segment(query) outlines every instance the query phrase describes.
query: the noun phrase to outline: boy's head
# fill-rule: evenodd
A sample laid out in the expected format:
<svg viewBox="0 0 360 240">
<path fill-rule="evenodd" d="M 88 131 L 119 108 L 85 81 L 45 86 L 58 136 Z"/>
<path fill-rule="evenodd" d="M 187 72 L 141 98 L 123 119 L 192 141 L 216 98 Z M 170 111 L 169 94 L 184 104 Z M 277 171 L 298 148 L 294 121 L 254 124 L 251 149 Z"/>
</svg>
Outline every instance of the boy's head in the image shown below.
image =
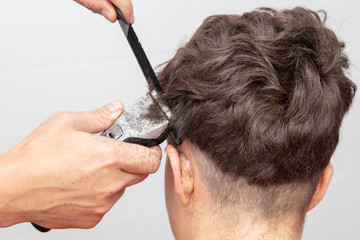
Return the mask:
<svg viewBox="0 0 360 240">
<path fill-rule="evenodd" d="M 185 46 L 181 47 L 158 75 L 166 93 L 161 100 L 168 102 L 172 108 L 174 125 L 183 141 L 181 145 L 167 148 L 169 161 L 166 170 L 166 194 L 170 221 L 176 237 L 181 237 L 184 231 L 205 218 L 209 222 L 221 220 L 232 224 L 241 224 L 245 229 L 245 221 L 250 221 L 254 224 L 262 223 L 271 226 L 286 221 L 300 234 L 307 209 L 312 208 L 324 194 L 332 173 L 329 162 L 338 142 L 341 122 L 352 101 L 356 87 L 343 73 L 348 67 L 348 59 L 343 53 L 344 43 L 339 41 L 333 32 L 327 28 L 318 13 L 302 8 L 296 8 L 291 10 L 277 11 L 270 9 L 262 9 L 240 15 L 221 15 L 208 17 Z"/>
</svg>

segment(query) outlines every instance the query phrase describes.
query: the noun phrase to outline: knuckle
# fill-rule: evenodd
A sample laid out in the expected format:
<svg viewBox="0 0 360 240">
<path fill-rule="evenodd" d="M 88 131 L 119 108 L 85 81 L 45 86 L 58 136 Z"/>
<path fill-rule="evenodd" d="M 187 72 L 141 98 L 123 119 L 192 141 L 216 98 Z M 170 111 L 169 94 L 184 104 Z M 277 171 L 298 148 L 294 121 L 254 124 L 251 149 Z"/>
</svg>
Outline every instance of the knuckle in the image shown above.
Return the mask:
<svg viewBox="0 0 360 240">
<path fill-rule="evenodd" d="M 129 1 L 124 1 L 124 7 L 130 11 L 134 10 L 133 9 L 131 0 L 127 0 Z"/>
<path fill-rule="evenodd" d="M 140 153 L 138 157 L 139 157 L 138 162 L 139 160 L 140 164 L 144 164 L 145 166 L 144 170 L 149 173 L 153 172 L 154 164 L 151 154 L 151 151 L 150 153 L 149 149 L 141 147 L 142 148 L 138 148 L 139 153 Z"/>
<path fill-rule="evenodd" d="M 124 188 L 123 184 L 120 185 L 122 185 L 120 190 L 119 193 L 119 197 L 118 195 L 119 198 L 122 197 L 125 192 L 125 186 Z"/>
<path fill-rule="evenodd" d="M 58 112 L 52 115 L 49 119 L 51 121 L 59 123 L 65 123 L 69 121 L 70 121 L 71 117 L 71 112 L 63 111 L 59 112 Z"/>
<path fill-rule="evenodd" d="M 100 8 L 98 5 L 98 2 L 95 0 L 87 0 L 89 1 L 84 1 L 83 5 L 90 10 L 95 13 L 99 13 L 101 9 Z"/>
<path fill-rule="evenodd" d="M 133 10 L 132 1 L 130 0 L 126 0 L 124 1 L 118 1 L 118 3 L 116 5 L 123 11 L 129 13 L 127 12 L 132 12 Z"/>
<path fill-rule="evenodd" d="M 109 115 L 110 114 L 108 114 L 103 110 L 105 109 L 100 109 L 96 111 L 95 110 L 94 115 L 95 119 L 99 122 L 104 122 L 110 124 L 113 122 Z"/>
<path fill-rule="evenodd" d="M 83 229 L 89 229 L 93 228 L 99 223 L 101 219 L 100 220 L 96 221 L 98 220 L 92 221 L 91 221 L 87 223 L 83 226 Z"/>
<path fill-rule="evenodd" d="M 100 221 L 103 217 L 111 208 L 108 203 L 104 203 L 104 204 L 98 207 L 94 210 L 94 218 L 95 220 Z"/>
<path fill-rule="evenodd" d="M 158 169 L 160 165 L 161 157 L 161 150 L 159 147 L 155 148 L 150 148 L 135 144 L 128 143 L 119 141 L 115 144 L 111 152 L 108 152 L 108 163 L 117 167 L 126 172 L 134 173 L 145 173 L 143 174 L 155 173 Z"/>
<path fill-rule="evenodd" d="M 135 177 L 135 174 L 131 180 L 130 179 L 126 186 L 131 186 L 141 182 L 146 178 L 147 178 L 148 175 L 146 174 L 140 174 L 136 175 Z"/>
<path fill-rule="evenodd" d="M 148 151 L 148 156 L 147 156 L 149 163 L 150 161 L 149 168 L 149 173 L 155 173 L 158 169 L 160 165 L 161 157 L 161 150 L 158 148 L 154 148 L 157 150 L 150 149 L 150 151 Z"/>
<path fill-rule="evenodd" d="M 113 148 L 110 139 L 105 137 L 96 138 L 98 139 L 98 140 L 97 144 L 94 147 L 94 151 L 99 154 L 99 158 L 106 159 L 107 159 L 112 156 Z"/>
<path fill-rule="evenodd" d="M 158 151 L 162 152 L 159 149 L 155 150 L 151 149 L 153 148 L 149 148 L 138 145 L 132 145 L 135 147 L 133 153 L 134 151 L 134 153 L 132 157 L 131 162 L 136 163 L 135 165 L 139 166 L 141 165 L 142 170 L 143 168 L 144 173 L 155 173 L 158 169 L 160 165 L 161 154 L 160 152 L 160 156 Z"/>
<path fill-rule="evenodd" d="M 101 195 L 105 200 L 110 199 L 114 196 L 115 192 L 116 191 L 112 188 L 108 188 L 103 190 Z"/>
<path fill-rule="evenodd" d="M 103 206 L 96 208 L 96 210 L 94 212 L 95 219 L 97 219 L 101 218 L 105 215 L 106 211 L 106 208 Z"/>
</svg>

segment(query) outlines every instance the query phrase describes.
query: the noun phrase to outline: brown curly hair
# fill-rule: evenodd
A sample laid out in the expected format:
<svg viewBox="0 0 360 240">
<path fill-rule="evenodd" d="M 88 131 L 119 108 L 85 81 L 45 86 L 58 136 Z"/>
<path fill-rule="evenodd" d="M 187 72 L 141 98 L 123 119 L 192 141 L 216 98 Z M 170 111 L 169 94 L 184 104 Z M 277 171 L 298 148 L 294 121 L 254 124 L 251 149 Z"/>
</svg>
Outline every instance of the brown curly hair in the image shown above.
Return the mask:
<svg viewBox="0 0 360 240">
<path fill-rule="evenodd" d="M 326 14 L 323 20 L 317 12 L 298 7 L 293 9 L 279 11 L 263 8 L 240 15 L 216 15 L 208 17 L 185 46 L 181 47 L 173 57 L 157 75 L 165 90 L 162 100 L 170 104 L 173 114 L 172 121 L 181 138 L 187 139 L 205 154 L 209 160 L 225 175 L 234 179 L 242 177 L 250 184 L 264 187 L 292 183 L 305 183 L 318 180 L 323 169 L 327 166 L 339 140 L 339 131 L 342 120 L 352 101 L 357 86 L 343 73 L 349 66 L 348 59 L 343 52 L 345 44 L 338 40 L 334 33 L 324 25 Z M 208 176 L 208 181 L 215 181 L 213 176 Z"/>
</svg>

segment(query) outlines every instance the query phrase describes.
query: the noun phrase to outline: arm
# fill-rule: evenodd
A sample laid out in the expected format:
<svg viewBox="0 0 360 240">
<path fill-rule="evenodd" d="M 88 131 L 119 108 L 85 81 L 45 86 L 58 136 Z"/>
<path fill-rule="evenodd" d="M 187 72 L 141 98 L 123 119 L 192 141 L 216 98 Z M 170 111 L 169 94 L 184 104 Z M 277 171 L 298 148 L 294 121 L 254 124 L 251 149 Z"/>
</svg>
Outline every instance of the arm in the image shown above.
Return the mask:
<svg viewBox="0 0 360 240">
<path fill-rule="evenodd" d="M 93 134 L 109 127 L 122 111 L 122 104 L 117 101 L 104 107 L 91 111 L 78 113 L 72 112 L 57 113 L 51 117 L 14 148 L 0 156 L 0 228 L 23 222 L 34 222 L 44 227 L 51 228 L 90 228 L 96 225 L 122 195 L 126 187 L 137 183 L 143 180 L 150 174 L 158 170 L 161 157 L 161 151 L 159 147 L 149 148 L 117 141 Z"/>
<path fill-rule="evenodd" d="M 114 10 L 113 4 L 117 6 L 122 12 L 126 20 L 132 24 L 134 23 L 133 7 L 132 4 L 131 0 L 75 0 L 75 1 L 84 6 L 95 13 L 98 13 L 102 15 L 108 20 L 112 22 L 115 22 L 117 18 L 116 15 L 115 8 Z"/>
</svg>

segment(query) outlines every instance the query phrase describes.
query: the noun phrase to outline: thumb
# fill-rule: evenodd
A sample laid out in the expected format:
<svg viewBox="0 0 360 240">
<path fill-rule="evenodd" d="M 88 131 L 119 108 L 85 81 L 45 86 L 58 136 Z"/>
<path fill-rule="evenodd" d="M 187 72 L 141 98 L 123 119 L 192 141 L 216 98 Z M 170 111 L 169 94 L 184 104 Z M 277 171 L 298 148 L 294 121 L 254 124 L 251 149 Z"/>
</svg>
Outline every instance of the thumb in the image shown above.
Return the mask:
<svg viewBox="0 0 360 240">
<path fill-rule="evenodd" d="M 131 0 L 109 0 L 120 9 L 127 22 L 131 23 L 132 25 L 134 22 L 133 7 L 132 2 Z M 114 9 L 115 17 L 116 15 L 115 11 Z"/>
<path fill-rule="evenodd" d="M 100 108 L 94 110 L 76 113 L 73 127 L 77 130 L 86 132 L 91 133 L 97 133 L 102 131 L 110 127 L 113 123 L 120 115 L 123 111 L 123 105 L 120 101 L 116 100 Z"/>
</svg>

